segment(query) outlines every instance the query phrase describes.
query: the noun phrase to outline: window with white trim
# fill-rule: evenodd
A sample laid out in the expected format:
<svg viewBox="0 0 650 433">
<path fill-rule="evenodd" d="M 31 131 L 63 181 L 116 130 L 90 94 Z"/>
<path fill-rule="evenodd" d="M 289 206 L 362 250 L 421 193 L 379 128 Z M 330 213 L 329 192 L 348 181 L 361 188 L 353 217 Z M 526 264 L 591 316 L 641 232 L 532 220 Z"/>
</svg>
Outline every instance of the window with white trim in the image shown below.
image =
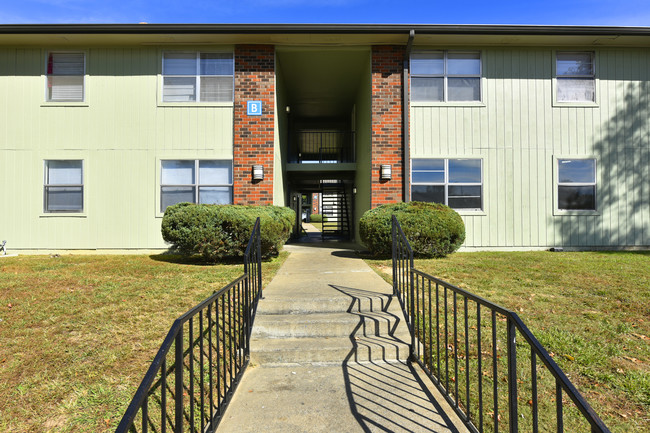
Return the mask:
<svg viewBox="0 0 650 433">
<path fill-rule="evenodd" d="M 46 100 L 49 102 L 84 102 L 85 54 L 82 52 L 50 52 L 47 57 L 46 82 L 47 87 L 46 92 Z"/>
<path fill-rule="evenodd" d="M 594 52 L 556 52 L 556 102 L 595 102 L 595 79 L 594 56 Z"/>
<path fill-rule="evenodd" d="M 232 102 L 234 91 L 234 62 L 232 53 L 178 52 L 164 52 L 163 57 L 162 76 L 162 102 L 192 103 L 197 102 Z"/>
<path fill-rule="evenodd" d="M 557 204 L 558 210 L 577 210 L 596 211 L 596 160 L 592 158 L 590 159 L 558 159 L 557 184 Z"/>
<path fill-rule="evenodd" d="M 479 51 L 431 51 L 429 52 L 416 52 L 411 55 L 410 63 L 411 83 L 411 101 L 448 102 L 481 102 L 481 56 Z"/>
<path fill-rule="evenodd" d="M 183 202 L 206 204 L 232 204 L 233 176 L 232 160 L 161 160 L 161 212 L 171 205 Z"/>
<path fill-rule="evenodd" d="M 454 209 L 478 211 L 482 209 L 482 159 L 437 159 L 419 158 L 412 160 L 411 199 L 415 201 L 435 202 L 447 205 Z"/>
<path fill-rule="evenodd" d="M 84 201 L 83 198 L 83 160 L 45 160 L 44 165 L 44 213 L 74 213 L 83 212 Z"/>
</svg>

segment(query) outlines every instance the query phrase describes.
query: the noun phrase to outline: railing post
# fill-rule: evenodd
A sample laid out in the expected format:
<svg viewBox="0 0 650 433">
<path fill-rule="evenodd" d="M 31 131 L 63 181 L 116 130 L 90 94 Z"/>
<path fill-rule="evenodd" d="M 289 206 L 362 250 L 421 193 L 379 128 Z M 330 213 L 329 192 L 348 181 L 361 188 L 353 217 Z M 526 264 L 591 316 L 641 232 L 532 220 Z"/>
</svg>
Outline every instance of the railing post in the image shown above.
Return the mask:
<svg viewBox="0 0 650 433">
<path fill-rule="evenodd" d="M 175 347 L 175 433 L 183 433 L 183 366 L 184 368 L 183 359 L 183 326 L 181 326 L 176 336 Z"/>
<path fill-rule="evenodd" d="M 415 355 L 416 341 L 416 320 L 417 316 L 415 308 L 415 301 L 414 270 L 414 264 L 413 253 L 410 251 L 408 251 L 408 270 L 407 277 L 409 286 L 410 294 L 410 302 L 411 306 L 410 310 L 411 322 L 411 350 L 410 357 L 413 362 L 418 361 Z"/>
<path fill-rule="evenodd" d="M 399 297 L 398 289 L 397 266 L 397 236 L 396 219 L 393 214 L 391 222 L 392 246 L 392 265 L 393 287 L 393 294 Z"/>
<path fill-rule="evenodd" d="M 262 293 L 262 269 L 261 246 L 261 221 L 258 217 L 257 221 L 256 246 L 257 255 L 256 259 L 257 269 L 257 299 L 260 300 Z"/>
<path fill-rule="evenodd" d="M 508 376 L 508 390 L 509 412 L 509 429 L 510 433 L 518 433 L 518 420 L 517 381 L 516 358 L 516 328 L 514 320 L 509 316 L 507 319 L 507 337 L 508 341 L 507 346 Z"/>
<path fill-rule="evenodd" d="M 250 280 L 251 280 L 250 271 L 250 259 L 248 255 L 244 255 L 244 270 L 245 274 L 244 283 L 244 293 L 245 303 L 244 307 L 245 323 L 245 357 L 248 358 L 249 356 L 250 339 L 251 331 L 251 313 L 250 308 L 252 300 L 251 301 L 252 296 Z"/>
<path fill-rule="evenodd" d="M 251 329 L 251 313 L 250 308 L 252 300 L 251 275 L 250 273 L 251 269 L 250 259 L 251 251 L 247 251 L 244 255 L 244 272 L 245 276 L 244 281 L 245 303 L 244 309 L 245 317 L 245 357 L 249 357 L 249 352 Z M 251 236 L 254 236 L 255 226 L 254 227 Z"/>
</svg>

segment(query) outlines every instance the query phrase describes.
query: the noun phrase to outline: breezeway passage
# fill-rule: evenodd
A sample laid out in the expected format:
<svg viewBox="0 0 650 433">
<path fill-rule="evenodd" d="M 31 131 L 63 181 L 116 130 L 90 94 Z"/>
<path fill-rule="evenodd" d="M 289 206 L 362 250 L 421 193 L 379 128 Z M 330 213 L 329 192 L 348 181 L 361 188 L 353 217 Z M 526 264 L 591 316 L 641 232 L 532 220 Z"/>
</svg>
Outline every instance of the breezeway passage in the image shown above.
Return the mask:
<svg viewBox="0 0 650 433">
<path fill-rule="evenodd" d="M 457 432 L 466 430 L 448 405 L 417 366 L 407 362 L 410 336 L 397 300 L 392 295 L 392 287 L 383 280 L 349 249 L 353 245 L 317 243 L 285 246 L 291 255 L 263 293 L 264 299 L 260 300 L 251 341 L 251 362 L 218 428 L 217 432 L 358 432 L 379 431 L 410 432 Z"/>
</svg>

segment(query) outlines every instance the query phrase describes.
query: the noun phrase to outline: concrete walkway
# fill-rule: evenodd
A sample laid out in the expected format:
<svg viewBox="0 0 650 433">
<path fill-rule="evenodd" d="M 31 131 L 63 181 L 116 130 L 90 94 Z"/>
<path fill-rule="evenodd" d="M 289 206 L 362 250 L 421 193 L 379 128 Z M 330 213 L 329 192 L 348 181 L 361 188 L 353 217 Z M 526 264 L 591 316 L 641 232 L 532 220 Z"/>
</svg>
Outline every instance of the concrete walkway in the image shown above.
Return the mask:
<svg viewBox="0 0 650 433">
<path fill-rule="evenodd" d="M 417 366 L 406 362 L 410 337 L 397 301 L 391 296 L 392 288 L 353 253 L 354 245 L 314 243 L 287 245 L 291 254 L 267 288 L 259 305 L 251 343 L 251 366 L 247 369 L 217 432 L 462 432 L 466 431 L 450 408 Z"/>
</svg>

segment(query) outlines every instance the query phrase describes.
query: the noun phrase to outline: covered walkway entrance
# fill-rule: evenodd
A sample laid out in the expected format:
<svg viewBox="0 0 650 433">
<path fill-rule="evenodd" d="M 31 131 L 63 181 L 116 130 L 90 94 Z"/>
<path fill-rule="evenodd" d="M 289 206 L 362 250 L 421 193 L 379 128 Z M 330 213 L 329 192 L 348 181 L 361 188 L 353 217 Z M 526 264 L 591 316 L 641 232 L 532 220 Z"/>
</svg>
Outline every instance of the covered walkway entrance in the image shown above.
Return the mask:
<svg viewBox="0 0 650 433">
<path fill-rule="evenodd" d="M 282 162 L 282 186 L 289 205 L 297 212 L 294 239 L 301 235 L 301 221 L 308 221 L 313 210 L 304 200 L 317 193 L 320 201 L 318 211 L 324 214 L 324 239 L 354 239 L 359 216 L 370 207 L 371 75 L 370 69 L 371 47 L 276 47 L 276 64 L 278 128 Z"/>
</svg>

